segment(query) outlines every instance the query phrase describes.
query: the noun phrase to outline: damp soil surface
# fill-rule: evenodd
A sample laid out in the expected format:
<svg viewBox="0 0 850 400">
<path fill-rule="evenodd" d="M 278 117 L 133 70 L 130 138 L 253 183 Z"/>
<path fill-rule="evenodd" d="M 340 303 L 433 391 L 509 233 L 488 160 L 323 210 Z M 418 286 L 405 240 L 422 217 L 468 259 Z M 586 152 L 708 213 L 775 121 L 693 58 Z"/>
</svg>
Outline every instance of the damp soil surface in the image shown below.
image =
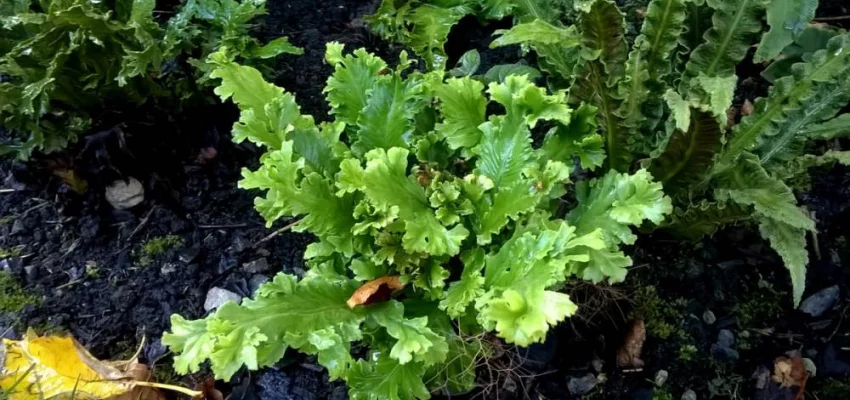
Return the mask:
<svg viewBox="0 0 850 400">
<path fill-rule="evenodd" d="M 196 319 L 205 315 L 204 305 L 209 289 L 218 288 L 249 297 L 257 285 L 281 271 L 303 274 L 303 252 L 312 237 L 287 230 L 269 237 L 291 221 L 280 221 L 269 228 L 253 208 L 255 193 L 236 188 L 242 167 L 255 167 L 261 151 L 251 144 L 233 145 L 228 133 L 237 113 L 227 105 L 207 107 L 178 121 L 133 124 L 104 132 L 94 143 L 81 144 L 58 159 L 78 164 L 90 187 L 80 195 L 66 182 L 48 171 L 55 170 L 55 160 L 0 161 L 0 268 L 34 298 L 22 310 L 0 309 L 0 329 L 5 337 L 18 338 L 30 326 L 40 333 L 69 333 L 100 358 L 114 359 L 131 357 L 144 338 L 141 359 L 153 366 L 157 379 L 191 385 L 206 378 L 204 372 L 183 378 L 172 372 L 168 353 L 158 342 L 173 313 Z M 808 381 L 805 394 L 818 400 L 850 399 L 850 169 L 838 167 L 818 169 L 800 199 L 816 217 L 818 234 L 808 238 L 811 251 L 805 299 L 825 300 L 828 304 L 817 317 L 792 307 L 788 274 L 778 257 L 751 226 L 731 227 L 695 244 L 683 243 L 660 234 L 644 236 L 630 251 L 635 261 L 627 284 L 612 286 L 577 284 L 568 288 L 581 313 L 552 331 L 546 342 L 524 349 L 501 347 L 501 357 L 480 368 L 481 389 L 442 398 L 555 399 L 794 399 L 796 393 L 773 380 L 775 360 L 795 350 L 817 370 Z M 287 36 L 306 53 L 277 60 L 275 82 L 295 94 L 303 112 L 327 120 L 327 108 L 322 91 L 331 70 L 323 61 L 325 42 L 340 41 L 350 49 L 363 47 L 391 61 L 402 49 L 369 34 L 361 18 L 375 10 L 375 1 L 335 0 L 267 0 L 268 14 L 256 28 L 258 37 Z M 256 372 L 244 371 L 218 386 L 233 399 L 347 399 L 344 385 L 330 381 L 311 358 L 289 353 L 279 365 Z M 450 63 L 472 47 L 481 51 L 483 66 L 521 61 L 519 48 L 488 50 L 491 31 L 504 27 L 504 21 L 483 25 L 474 19 L 464 20 L 452 34 Z M 145 189 L 144 202 L 127 210 L 115 210 L 104 198 L 104 189 L 114 178 L 137 178 Z M 642 319 L 647 327 L 641 366 L 619 367 L 615 357 L 633 320 Z M 817 17 L 840 17 L 850 13 L 844 0 L 823 0 Z M 740 103 L 753 96 L 744 93 L 735 98 Z"/>
</svg>

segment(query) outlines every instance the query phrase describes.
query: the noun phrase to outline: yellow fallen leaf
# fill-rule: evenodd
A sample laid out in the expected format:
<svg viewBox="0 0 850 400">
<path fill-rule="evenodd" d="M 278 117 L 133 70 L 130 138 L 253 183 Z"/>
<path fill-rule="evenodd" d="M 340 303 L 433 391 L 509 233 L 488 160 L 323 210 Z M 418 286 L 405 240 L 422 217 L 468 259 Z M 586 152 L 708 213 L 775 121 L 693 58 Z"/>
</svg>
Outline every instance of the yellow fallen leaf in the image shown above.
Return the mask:
<svg viewBox="0 0 850 400">
<path fill-rule="evenodd" d="M 390 276 L 384 276 L 367 282 L 357 289 L 347 301 L 348 308 L 353 308 L 359 305 L 365 305 L 384 301 L 388 300 L 394 291 L 403 289 L 404 285 L 400 280 L 399 276 L 394 275 Z"/>
<path fill-rule="evenodd" d="M 29 332 L 21 341 L 2 339 L 3 350 L 0 354 L 2 365 L 0 372 L 0 389 L 7 395 L 9 400 L 38 400 L 48 398 L 63 398 L 72 396 L 77 400 L 89 400 L 113 398 L 132 391 L 138 387 L 157 387 L 174 390 L 193 396 L 201 393 L 175 386 L 134 380 L 136 368 L 128 369 L 139 364 L 134 360 L 124 363 L 101 362 L 92 356 L 71 337 L 39 337 Z M 121 363 L 129 368 L 123 371 L 115 367 Z"/>
</svg>

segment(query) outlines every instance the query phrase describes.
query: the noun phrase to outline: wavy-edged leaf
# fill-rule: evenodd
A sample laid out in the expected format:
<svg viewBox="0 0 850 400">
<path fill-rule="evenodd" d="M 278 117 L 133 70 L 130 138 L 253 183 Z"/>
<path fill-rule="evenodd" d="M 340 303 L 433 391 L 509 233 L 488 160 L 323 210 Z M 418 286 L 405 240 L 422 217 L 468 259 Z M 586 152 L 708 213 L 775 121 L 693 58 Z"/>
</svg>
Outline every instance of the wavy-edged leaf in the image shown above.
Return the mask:
<svg viewBox="0 0 850 400">
<path fill-rule="evenodd" d="M 253 369 L 279 361 L 288 345 L 310 354 L 319 354 L 322 363 L 322 351 L 342 345 L 346 351 L 350 342 L 361 339 L 359 327 L 364 318 L 359 312 L 349 309 L 345 301 L 359 286 L 358 282 L 341 278 L 306 279 L 299 281 L 294 276 L 281 273 L 272 281 L 261 286 L 253 300 L 244 300 L 241 305 L 227 303 L 205 319 L 205 329 L 200 329 L 200 323 L 179 321 L 178 328 L 162 336 L 163 343 L 176 353 L 196 354 L 193 359 L 184 359 L 187 371 L 195 370 L 205 358 L 211 358 L 213 371 L 219 379 L 228 380 L 244 363 Z M 328 353 L 324 354 L 325 366 L 336 372 L 340 371 L 338 363 L 346 364 L 351 362 L 347 351 L 340 358 L 328 358 Z M 213 352 L 202 354 L 196 350 L 211 347 Z M 323 335 L 315 338 L 310 336 L 315 334 Z"/>
<path fill-rule="evenodd" d="M 443 136 L 448 144 L 452 149 L 471 148 L 479 143 L 482 133 L 478 126 L 485 122 L 485 113 L 487 101 L 483 94 L 484 85 L 473 79 L 467 77 L 463 78 L 451 78 L 433 88 L 435 96 L 439 101 L 439 108 L 443 120 L 435 126 L 436 131 Z"/>
<path fill-rule="evenodd" d="M 700 45 L 703 44 L 703 36 L 706 31 L 711 28 L 714 9 L 706 5 L 704 0 L 689 0 L 685 2 L 686 10 L 686 18 L 684 24 L 685 28 L 678 40 L 679 45 L 674 63 L 676 72 L 681 75 L 684 71 L 686 65 L 691 53 Z"/>
<path fill-rule="evenodd" d="M 677 47 L 679 38 L 683 32 L 686 15 L 686 0 L 654 0 L 649 3 L 640 34 L 635 40 L 634 48 L 629 55 L 624 79 L 619 82 L 618 91 L 622 103 L 618 112 L 623 121 L 623 125 L 630 129 L 630 136 L 638 143 L 633 143 L 632 147 L 647 149 L 652 147 L 652 139 L 638 136 L 648 118 L 653 120 L 648 126 L 654 126 L 656 120 L 660 117 L 662 104 L 660 100 L 666 89 L 665 81 L 671 70 L 670 58 Z"/>
<path fill-rule="evenodd" d="M 411 400 L 418 399 L 422 400 L 430 398 L 430 394 L 422 379 L 426 369 L 421 363 L 411 362 L 403 365 L 386 355 L 381 355 L 374 361 L 359 360 L 352 366 L 345 379 L 349 389 L 349 395 L 352 400 Z"/>
<path fill-rule="evenodd" d="M 577 47 L 581 42 L 580 38 L 576 32 L 574 27 L 564 28 L 558 27 L 551 24 L 540 19 L 536 19 L 531 22 L 516 24 L 508 30 L 501 29 L 494 32 L 497 37 L 489 46 L 492 48 L 518 44 L 547 45 L 556 45 L 567 47 Z"/>
<path fill-rule="evenodd" d="M 744 0 L 736 1 L 714 0 L 707 0 L 708 5 L 715 9 L 712 19 L 712 28 L 703 34 L 704 42 L 694 49 L 685 68 L 685 74 L 686 80 L 695 77 L 701 73 L 709 77 L 734 75 L 735 67 L 746 55 L 749 48 L 758 40 L 758 36 L 763 28 L 762 21 L 766 0 Z"/>
<path fill-rule="evenodd" d="M 334 68 L 334 72 L 328 80 L 327 85 L 323 91 L 331 108 L 331 112 L 339 119 L 349 125 L 356 125 L 361 111 L 366 107 L 369 91 L 378 79 L 380 74 L 387 66 L 384 61 L 363 49 L 357 49 L 352 54 L 342 55 L 343 45 L 337 42 L 329 42 L 327 46 L 325 60 Z"/>
<path fill-rule="evenodd" d="M 679 130 L 672 136 L 662 154 L 653 160 L 649 170 L 653 176 L 664 185 L 665 192 L 670 194 L 687 187 L 691 184 L 701 181 L 713 165 L 714 157 L 722 146 L 723 134 L 719 125 L 712 114 L 693 109 L 691 113 L 690 124 L 686 132 Z"/>
<path fill-rule="evenodd" d="M 800 134 L 800 135 L 817 140 L 826 140 L 836 138 L 842 138 L 850 136 L 850 113 L 843 113 L 823 123 L 807 126 Z"/>
<path fill-rule="evenodd" d="M 542 149 L 548 159 L 563 162 L 569 165 L 573 155 L 577 155 L 583 169 L 593 170 L 604 165 L 605 155 L 602 137 L 598 133 L 596 115 L 598 111 L 597 107 L 583 103 L 573 112 L 569 125 L 559 124 L 548 132 L 543 142 Z"/>
<path fill-rule="evenodd" d="M 704 200 L 694 204 L 689 204 L 684 208 L 677 208 L 668 220 L 663 223 L 659 228 L 669 232 L 678 237 L 691 241 L 696 241 L 705 236 L 711 236 L 719 229 L 725 226 L 752 219 L 752 212 L 745 207 L 729 202 L 712 202 Z"/>
<path fill-rule="evenodd" d="M 767 7 L 767 22 L 771 27 L 763 36 L 754 56 L 754 62 L 759 63 L 776 58 L 782 50 L 802 34 L 808 24 L 815 16 L 815 12 L 818 6 L 818 0 L 772 0 Z"/>
<path fill-rule="evenodd" d="M 753 114 L 745 117 L 733 128 L 732 137 L 726 146 L 718 163 L 720 168 L 731 166 L 742 153 L 758 146 L 762 139 L 780 134 L 786 121 L 793 124 L 794 120 L 789 118 L 789 113 L 807 109 L 809 100 L 818 99 L 817 90 L 831 87 L 822 85 L 835 85 L 841 88 L 848 84 L 846 77 L 850 71 L 850 36 L 843 34 L 829 40 L 827 48 L 805 57 L 806 62 L 793 65 L 793 75 L 780 78 L 770 90 L 767 98 L 760 98 L 755 101 Z"/>
<path fill-rule="evenodd" d="M 440 308 L 446 311 L 448 315 L 454 318 L 460 317 L 466 313 L 468 308 L 484 291 L 484 278 L 481 272 L 484 267 L 484 260 L 485 252 L 480 248 L 476 248 L 467 251 L 462 254 L 461 259 L 464 266 L 460 280 L 452 283 L 447 291 L 446 296 L 440 303 Z"/>
<path fill-rule="evenodd" d="M 743 206 L 752 206 L 756 214 L 764 218 L 771 218 L 798 229 L 809 230 L 815 230 L 814 221 L 797 206 L 797 201 L 792 191 L 787 187 L 785 183 L 769 175 L 762 166 L 757 156 L 746 152 L 739 160 L 735 168 L 726 171 L 715 178 L 716 186 L 715 197 L 722 201 L 729 199 Z"/>
<path fill-rule="evenodd" d="M 407 148 L 411 140 L 411 136 L 414 130 L 414 119 L 417 114 L 425 105 L 422 83 L 418 78 L 402 79 L 398 74 L 375 81 L 369 91 L 366 103 L 358 119 L 356 133 L 351 133 L 352 144 L 351 148 L 356 154 L 361 155 L 372 149 L 379 148 L 387 150 L 394 147 Z"/>
<path fill-rule="evenodd" d="M 445 359 L 448 348 L 445 338 L 437 334 L 428 327 L 428 317 L 421 317 L 409 319 L 404 317 L 404 307 L 399 301 L 392 301 L 373 306 L 369 311 L 369 318 L 387 331 L 387 334 L 397 340 L 388 355 L 402 365 L 413 361 L 422 363 L 427 366 L 442 363 Z"/>
<path fill-rule="evenodd" d="M 772 248 L 777 251 L 790 273 L 793 291 L 793 300 L 795 307 L 799 304 L 805 290 L 806 278 L 806 268 L 808 261 L 808 252 L 806 249 L 806 230 L 795 227 L 784 223 L 780 220 L 772 218 L 763 217 L 759 219 L 759 230 L 762 236 L 769 241 Z"/>
<path fill-rule="evenodd" d="M 589 11 L 581 16 L 580 25 L 584 50 L 587 54 L 583 63 L 576 67 L 574 82 L 570 89 L 570 96 L 573 102 L 588 101 L 598 108 L 598 124 L 603 136 L 609 167 L 614 170 L 625 171 L 629 169 L 632 157 L 629 147 L 628 130 L 621 124 L 621 118 L 617 115 L 621 102 L 614 87 L 624 77 L 627 58 L 627 48 L 624 36 L 624 18 L 614 3 L 607 0 L 600 0 L 593 3 Z"/>
<path fill-rule="evenodd" d="M 465 239 L 469 232 L 460 223 L 449 229 L 441 224 L 430 206 L 423 187 L 412 177 L 407 176 L 408 150 L 400 148 L 392 148 L 388 151 L 375 149 L 366 154 L 367 164 L 363 177 L 363 190 L 370 199 L 377 204 L 397 207 L 399 218 L 405 222 L 406 229 L 403 239 L 405 250 L 412 252 L 421 252 L 433 255 L 453 255 L 459 252 L 460 243 Z"/>
<path fill-rule="evenodd" d="M 840 132 L 842 121 L 846 124 L 847 118 L 842 120 L 837 118 L 834 123 L 829 119 L 833 117 L 850 102 L 850 72 L 849 70 L 844 79 L 833 82 L 816 83 L 804 98 L 800 98 L 798 104 L 789 104 L 784 111 L 786 120 L 776 126 L 776 131 L 767 131 L 758 138 L 758 143 L 753 151 L 758 155 L 762 164 L 769 170 L 774 166 L 780 166 L 787 162 L 804 153 L 807 142 L 814 139 L 827 139 L 830 135 L 824 138 L 824 133 L 833 133 Z M 812 133 L 819 133 L 820 137 L 806 136 Z M 811 132 L 808 128 L 813 128 L 817 132 Z"/>
</svg>

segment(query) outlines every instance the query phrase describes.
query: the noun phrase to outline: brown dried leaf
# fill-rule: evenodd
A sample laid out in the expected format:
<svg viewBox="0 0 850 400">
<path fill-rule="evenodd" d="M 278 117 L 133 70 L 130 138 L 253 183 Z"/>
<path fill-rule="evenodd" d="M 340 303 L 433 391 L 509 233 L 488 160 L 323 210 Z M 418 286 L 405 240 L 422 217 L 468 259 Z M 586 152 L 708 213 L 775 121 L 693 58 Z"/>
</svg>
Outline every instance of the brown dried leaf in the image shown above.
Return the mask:
<svg viewBox="0 0 850 400">
<path fill-rule="evenodd" d="M 347 301 L 347 305 L 351 308 L 360 305 L 365 305 L 384 301 L 388 300 L 394 291 L 403 289 L 404 285 L 396 274 L 379 278 L 367 282 L 357 289 Z"/>
<path fill-rule="evenodd" d="M 747 116 L 751 115 L 754 111 L 754 106 L 752 102 L 751 103 L 749 99 L 745 99 L 745 100 L 741 108 L 740 112 L 742 116 Z"/>
<path fill-rule="evenodd" d="M 646 339 L 646 330 L 644 320 L 637 319 L 632 321 L 628 332 L 625 337 L 624 344 L 618 349 L 617 356 L 617 363 L 620 368 L 642 368 L 645 364 L 640 358 L 643 345 Z"/>
<path fill-rule="evenodd" d="M 791 358 L 785 357 L 779 357 L 774 360 L 774 372 L 772 379 L 784 388 L 797 387 L 801 388 L 800 393 L 802 393 L 808 376 L 802 357 L 798 354 L 794 354 Z M 799 394 L 797 398 L 801 398 Z"/>
</svg>

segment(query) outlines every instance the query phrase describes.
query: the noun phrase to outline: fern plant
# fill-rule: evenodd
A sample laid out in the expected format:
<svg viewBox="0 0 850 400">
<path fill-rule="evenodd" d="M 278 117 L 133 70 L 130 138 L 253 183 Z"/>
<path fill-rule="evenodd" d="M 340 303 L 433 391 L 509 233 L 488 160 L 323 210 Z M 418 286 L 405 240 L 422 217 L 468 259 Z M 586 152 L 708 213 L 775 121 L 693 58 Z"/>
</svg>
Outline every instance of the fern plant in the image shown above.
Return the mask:
<svg viewBox="0 0 850 400">
<path fill-rule="evenodd" d="M 422 399 L 435 389 L 468 390 L 475 384 L 475 360 L 487 353 L 479 334 L 490 332 L 510 343 L 525 346 L 543 340 L 548 329 L 576 311 L 576 305 L 559 289 L 570 277 L 621 282 L 631 261 L 618 247 L 636 241 L 630 228 L 646 221 L 659 224 L 671 210 L 670 200 L 644 168 L 632 174 L 611 171 L 575 184 L 574 206 L 570 211 L 562 199 L 570 182 L 571 166 L 561 160 L 571 149 L 590 162 L 601 166 L 600 139 L 587 116 L 594 114 L 591 106 L 569 109 L 564 91 L 549 93 L 523 76 L 511 76 L 487 86 L 469 77 L 445 79 L 443 71 L 417 72 L 403 52 L 397 68 L 391 70 L 383 60 L 361 49 L 345 55 L 341 44 L 329 43 L 325 60 L 335 68 L 325 90 L 334 121 L 316 124 L 311 116 L 301 114 L 293 95 L 265 81 L 256 69 L 236 64 L 222 51 L 212 55 L 213 77 L 221 81 L 215 93 L 239 106 L 242 115 L 232 130 L 235 142 L 249 141 L 268 149 L 256 171 L 244 170 L 240 187 L 265 191 L 254 203 L 269 225 L 280 218 L 302 218 L 294 229 L 312 233 L 319 241 L 308 246 L 305 256 L 309 270 L 302 278 L 283 272 L 240 305 L 228 303 L 204 319 L 191 321 L 175 315 L 163 340 L 176 354 L 175 367 L 180 373 L 195 371 L 208 358 L 217 377 L 228 380 L 243 365 L 252 370 L 276 363 L 288 348 L 317 356 L 332 378 L 346 380 L 352 399 Z M 363 288 L 398 289 L 404 288 L 386 301 L 363 302 Z M 546 125 L 556 132 L 539 148 L 532 147 L 531 130 Z M 352 343 L 364 343 L 366 351 L 352 353 Z"/>
<path fill-rule="evenodd" d="M 139 105 L 161 99 L 172 110 L 180 99 L 194 94 L 192 86 L 185 83 L 195 79 L 194 73 L 180 74 L 181 68 L 169 68 L 173 61 L 188 57 L 203 59 L 224 44 L 243 61 L 267 58 L 283 53 L 300 53 L 283 37 L 264 45 L 248 35 L 248 21 L 263 12 L 264 0 L 189 0 L 167 24 L 159 24 L 154 15 L 155 0 L 120 0 L 105 2 L 82 0 L 16 0 L 4 2 L 0 9 L 0 122 L 11 134 L 11 141 L 0 145 L 0 154 L 11 153 L 26 159 L 35 151 L 51 152 L 63 149 L 97 122 L 93 116 L 114 108 L 115 104 Z M 205 65 L 197 60 L 193 64 L 199 68 L 198 78 L 203 80 Z"/>
<path fill-rule="evenodd" d="M 720 226 L 741 222 L 757 223 L 760 233 L 780 255 L 791 274 L 794 304 L 798 304 L 805 288 L 806 232 L 815 231 L 815 223 L 798 203 L 789 184 L 809 166 L 835 162 L 850 163 L 850 153 L 832 150 L 812 155 L 810 143 L 850 134 L 850 115 L 838 113 L 850 101 L 850 35 L 807 25 L 817 5 L 816 0 L 653 0 L 648 7 L 641 31 L 630 49 L 624 36 L 624 17 L 615 4 L 607 0 L 575 2 L 580 13 L 577 26 L 561 27 L 544 13 L 532 15 L 509 30 L 500 32 L 493 45 L 520 43 L 537 53 L 554 86 L 568 87 L 572 103 L 586 101 L 597 108 L 594 120 L 603 138 L 607 169 L 623 172 L 646 167 L 674 199 L 676 209 L 672 218 L 658 226 L 692 239 L 711 234 Z M 775 60 L 769 71 L 774 84 L 766 96 L 755 100 L 753 112 L 739 120 L 728 114 L 738 82 L 736 67 L 756 44 L 756 61 Z M 553 53 L 551 31 L 573 40 L 560 39 Z M 809 43 L 800 45 L 806 31 Z M 812 42 L 823 43 L 813 49 Z M 542 34 L 544 26 L 550 33 Z"/>
</svg>

